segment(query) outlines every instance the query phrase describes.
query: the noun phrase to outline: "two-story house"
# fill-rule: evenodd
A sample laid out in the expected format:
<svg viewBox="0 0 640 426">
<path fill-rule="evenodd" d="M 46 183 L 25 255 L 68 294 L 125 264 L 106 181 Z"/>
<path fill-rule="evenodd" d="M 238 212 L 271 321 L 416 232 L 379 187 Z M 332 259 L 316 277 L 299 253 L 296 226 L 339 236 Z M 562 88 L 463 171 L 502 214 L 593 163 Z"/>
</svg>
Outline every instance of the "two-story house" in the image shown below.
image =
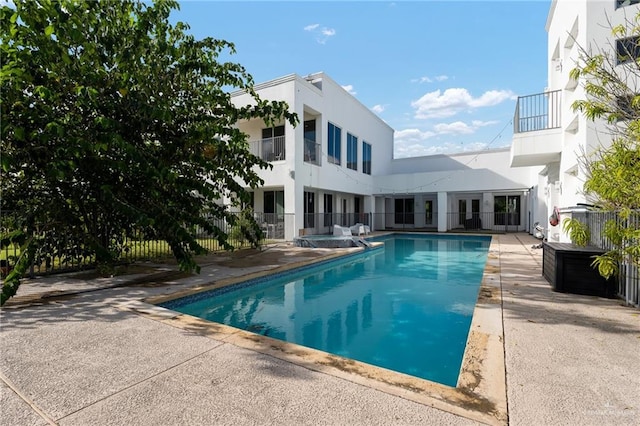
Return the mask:
<svg viewBox="0 0 640 426">
<path fill-rule="evenodd" d="M 272 170 L 258 170 L 265 185 L 253 191 L 252 207 L 268 238 L 290 239 L 300 234 L 316 234 L 331 233 L 333 224 L 345 226 L 363 222 L 375 230 L 388 229 L 404 229 L 444 231 L 459 229 L 513 231 L 530 229 L 532 222 L 530 206 L 531 177 L 536 173 L 528 168 L 509 168 L 509 148 L 479 152 L 400 159 L 393 159 L 394 130 L 323 72 L 305 76 L 291 75 L 256 85 L 255 90 L 262 99 L 287 101 L 291 112 L 298 114 L 301 123 L 295 128 L 286 122 L 268 126 L 260 120 L 238 123 L 239 128 L 248 135 L 252 152 L 273 165 Z M 250 97 L 242 91 L 231 94 L 233 102 L 238 105 L 250 104 Z"/>
</svg>

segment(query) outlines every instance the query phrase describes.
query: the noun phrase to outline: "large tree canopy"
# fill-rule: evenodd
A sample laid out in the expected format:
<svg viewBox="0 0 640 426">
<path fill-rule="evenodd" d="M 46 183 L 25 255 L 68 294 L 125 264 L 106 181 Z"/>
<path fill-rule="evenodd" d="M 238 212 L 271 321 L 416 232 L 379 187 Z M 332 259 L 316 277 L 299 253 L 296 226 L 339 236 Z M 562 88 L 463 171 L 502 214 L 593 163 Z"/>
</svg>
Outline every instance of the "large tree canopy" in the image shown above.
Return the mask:
<svg viewBox="0 0 640 426">
<path fill-rule="evenodd" d="M 12 240 L 24 243 L 16 269 L 4 280 L 2 303 L 16 291 L 20 279 L 34 252 L 60 236 L 107 262 L 114 257 L 114 245 L 121 236 L 142 230 L 148 238 L 167 240 L 182 269 L 198 269 L 192 256 L 205 251 L 195 238 L 194 227 L 202 227 L 228 248 L 227 235 L 204 215 L 234 221 L 234 217 L 220 201 L 225 196 L 236 202 L 249 200 L 243 185 L 254 187 L 262 183 L 254 170 L 270 166 L 249 152 L 246 136 L 234 126 L 239 120 L 261 118 L 267 123 L 284 119 L 294 124 L 298 121 L 285 103 L 261 101 L 253 89 L 253 79 L 240 64 L 220 60 L 234 52 L 234 44 L 210 38 L 195 40 L 184 23 L 170 24 L 168 15 L 179 6 L 174 0 L 158 0 L 153 4 L 129 0 L 94 2 L 17 0 L 0 8 L 2 69 L 0 73 L 2 126 L 1 137 L 2 192 L 0 210 L 14 219 Z M 228 93 L 234 89 L 244 90 L 254 97 L 252 105 L 235 108 Z"/>
</svg>

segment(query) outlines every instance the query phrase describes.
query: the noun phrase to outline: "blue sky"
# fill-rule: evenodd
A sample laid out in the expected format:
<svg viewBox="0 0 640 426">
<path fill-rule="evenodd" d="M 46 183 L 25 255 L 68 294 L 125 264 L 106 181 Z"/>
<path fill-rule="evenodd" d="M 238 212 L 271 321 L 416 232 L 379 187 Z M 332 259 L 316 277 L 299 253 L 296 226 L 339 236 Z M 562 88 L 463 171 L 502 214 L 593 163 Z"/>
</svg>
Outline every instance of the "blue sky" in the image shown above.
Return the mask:
<svg viewBox="0 0 640 426">
<path fill-rule="evenodd" d="M 237 52 L 231 59 L 244 65 L 257 83 L 293 73 L 303 76 L 313 72 L 324 71 L 395 129 L 395 158 L 479 150 L 510 145 L 516 96 L 542 92 L 546 85 L 546 33 L 544 28 L 551 1 L 450 1 L 313 2 L 309 1 L 285 2 L 262 1 L 256 2 L 181 1 L 181 10 L 172 14 L 172 19 L 188 23 L 197 39 L 208 36 L 234 42 Z"/>
</svg>

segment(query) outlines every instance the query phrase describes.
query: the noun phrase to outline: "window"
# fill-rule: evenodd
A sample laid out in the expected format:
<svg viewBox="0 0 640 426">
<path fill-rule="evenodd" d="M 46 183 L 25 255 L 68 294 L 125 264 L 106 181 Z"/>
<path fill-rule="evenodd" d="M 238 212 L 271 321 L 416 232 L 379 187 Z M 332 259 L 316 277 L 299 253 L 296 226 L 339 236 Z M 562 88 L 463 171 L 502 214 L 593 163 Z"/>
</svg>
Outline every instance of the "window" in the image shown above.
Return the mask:
<svg viewBox="0 0 640 426">
<path fill-rule="evenodd" d="M 358 139 L 354 136 L 347 132 L 347 168 L 354 170 L 357 170 L 357 145 Z"/>
<path fill-rule="evenodd" d="M 520 225 L 520 196 L 494 196 L 494 225 Z"/>
<path fill-rule="evenodd" d="M 371 175 L 371 145 L 363 141 L 362 148 L 362 156 L 363 158 L 362 163 L 362 171 L 363 173 Z"/>
<path fill-rule="evenodd" d="M 640 0 L 616 0 L 616 9 L 618 8 L 627 6 L 640 3 Z"/>
<path fill-rule="evenodd" d="M 314 119 L 312 120 L 308 120 L 304 121 L 304 139 L 314 142 L 316 142 L 316 120 Z"/>
<path fill-rule="evenodd" d="M 640 57 L 640 37 L 630 37 L 616 40 L 616 52 L 617 56 L 616 61 L 617 64 L 622 64 L 630 62 Z"/>
<path fill-rule="evenodd" d="M 425 224 L 430 225 L 428 224 L 432 224 L 433 220 L 433 201 L 431 200 L 426 200 L 425 203 Z"/>
<path fill-rule="evenodd" d="M 333 224 L 333 199 L 332 194 L 324 194 L 324 226 L 332 226 Z"/>
<path fill-rule="evenodd" d="M 395 224 L 414 224 L 414 202 L 413 198 L 407 198 L 405 199 L 395 199 Z"/>
<path fill-rule="evenodd" d="M 280 222 L 284 220 L 284 191 L 265 191 L 264 194 L 263 206 L 264 216 L 264 221 L 268 223 L 274 224 Z"/>
<path fill-rule="evenodd" d="M 316 123 L 315 119 L 311 120 L 304 121 L 304 161 L 313 163 L 318 165 L 318 152 L 316 142 Z"/>
<path fill-rule="evenodd" d="M 285 129 L 283 125 L 262 129 L 262 158 L 266 161 L 281 160 L 285 160 Z"/>
<path fill-rule="evenodd" d="M 315 193 L 304 191 L 304 228 L 315 228 Z"/>
<path fill-rule="evenodd" d="M 459 200 L 458 213 L 459 211 L 459 225 L 463 225 L 465 224 L 467 207 L 466 200 Z"/>
<path fill-rule="evenodd" d="M 616 98 L 616 103 L 618 111 L 617 121 L 631 120 L 636 119 L 640 114 L 640 108 L 634 107 L 633 99 L 640 95 L 627 94 L 629 95 L 621 95 Z"/>
<path fill-rule="evenodd" d="M 270 127 L 272 128 L 266 128 L 262 129 L 262 139 L 266 139 L 271 138 L 284 136 L 285 132 L 284 131 L 284 125 L 279 125 L 281 126 Z"/>
<path fill-rule="evenodd" d="M 328 156 L 328 161 L 331 163 L 341 165 L 341 129 L 331 123 L 328 123 L 328 148 L 327 152 Z"/>
</svg>

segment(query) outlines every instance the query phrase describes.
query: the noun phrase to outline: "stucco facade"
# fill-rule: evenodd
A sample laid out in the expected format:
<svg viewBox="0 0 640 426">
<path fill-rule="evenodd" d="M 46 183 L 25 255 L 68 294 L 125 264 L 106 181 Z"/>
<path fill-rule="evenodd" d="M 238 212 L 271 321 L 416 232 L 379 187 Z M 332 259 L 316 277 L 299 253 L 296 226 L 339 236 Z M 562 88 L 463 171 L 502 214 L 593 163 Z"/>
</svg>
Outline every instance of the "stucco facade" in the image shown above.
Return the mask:
<svg viewBox="0 0 640 426">
<path fill-rule="evenodd" d="M 509 168 L 509 148 L 480 152 L 399 159 L 393 159 L 394 130 L 323 72 L 305 76 L 291 75 L 256 85 L 256 91 L 262 99 L 287 101 L 291 112 L 298 114 L 301 123 L 295 128 L 287 123 L 276 123 L 271 129 L 258 119 L 237 124 L 249 137 L 251 150 L 273 165 L 273 169 L 258 171 L 265 185 L 254 190 L 253 207 L 257 219 L 262 222 L 269 237 L 290 239 L 297 235 L 330 233 L 333 224 L 349 226 L 362 221 L 374 230 L 389 229 L 422 229 L 442 232 L 457 229 L 512 231 L 530 229 L 532 217 L 531 186 L 535 170 L 528 167 Z M 250 98 L 245 92 L 232 93 L 232 100 L 237 105 L 250 104 Z"/>
<path fill-rule="evenodd" d="M 514 137 L 510 148 L 468 153 L 393 159 L 394 130 L 323 72 L 306 76 L 290 75 L 257 85 L 255 89 L 262 99 L 286 101 L 301 121 L 297 128 L 282 122 L 271 130 L 258 120 L 238 124 L 248 134 L 253 151 L 272 164 L 274 169 L 259 172 L 265 184 L 254 191 L 253 210 L 270 236 L 287 239 L 303 233 L 330 233 L 332 224 L 348 226 L 360 221 L 375 229 L 423 229 L 443 232 L 458 229 L 533 232 L 536 224 L 542 225 L 550 241 L 567 241 L 560 224 L 551 227 L 548 219 L 556 206 L 561 212 L 588 201 L 581 191 L 585 177 L 581 157 L 612 141 L 604 123 L 588 121 L 572 108 L 573 101 L 586 98 L 582 85 L 569 76 L 582 51 L 615 53 L 616 40 L 611 36 L 611 28 L 633 18 L 640 9 L 636 0 L 553 0 L 546 24 L 548 35 L 548 85 L 541 93 L 519 97 L 514 118 Z M 238 92 L 231 95 L 235 105 L 246 105 L 250 100 L 247 94 Z"/>
<path fill-rule="evenodd" d="M 587 199 L 581 190 L 586 177 L 581 161 L 599 146 L 606 146 L 611 143 L 611 136 L 604 121 L 589 121 L 579 112 L 572 110 L 574 101 L 587 98 L 582 83 L 572 79 L 570 74 L 583 52 L 591 54 L 606 53 L 615 62 L 617 40 L 612 36 L 611 29 L 634 19 L 640 8 L 638 1 L 600 0 L 553 0 L 546 24 L 548 36 L 548 85 L 542 93 L 520 97 L 516 106 L 514 136 L 511 148 L 511 163 L 512 167 L 539 166 L 539 171 L 534 179 L 534 191 L 537 195 L 534 219 L 547 227 L 549 241 L 568 241 L 568 237 L 562 233 L 561 224 L 550 226 L 548 218 L 556 206 L 562 213 L 580 204 L 589 204 L 592 200 Z M 632 86 L 638 82 L 627 82 Z"/>
</svg>

